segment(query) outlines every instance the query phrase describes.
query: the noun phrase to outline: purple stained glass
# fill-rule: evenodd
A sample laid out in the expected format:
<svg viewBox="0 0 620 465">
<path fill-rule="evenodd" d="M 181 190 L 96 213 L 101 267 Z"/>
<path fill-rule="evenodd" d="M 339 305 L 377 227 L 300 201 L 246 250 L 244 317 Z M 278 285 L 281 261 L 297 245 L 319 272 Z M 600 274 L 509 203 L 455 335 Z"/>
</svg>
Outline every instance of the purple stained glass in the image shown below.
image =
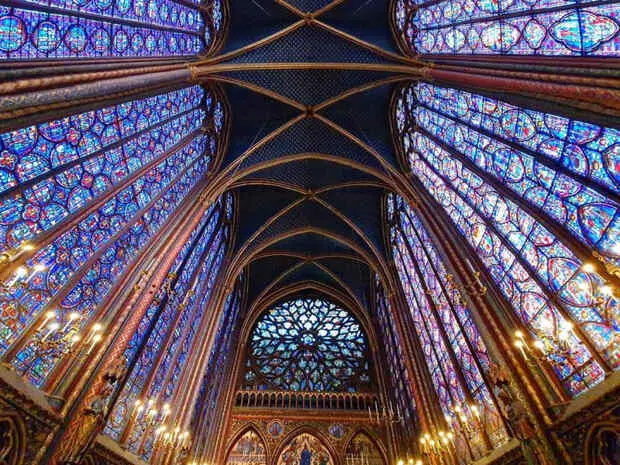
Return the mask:
<svg viewBox="0 0 620 465">
<path fill-rule="evenodd" d="M 162 196 L 138 219 L 132 224 L 131 228 L 123 233 L 109 246 L 95 263 L 87 271 L 82 279 L 70 289 L 69 293 L 62 301 L 59 307 L 61 319 L 66 320 L 66 315 L 71 311 L 76 311 L 82 315 L 80 329 L 89 322 L 98 306 L 110 291 L 117 280 L 132 261 L 136 259 L 139 253 L 157 233 L 165 222 L 179 205 L 190 191 L 204 175 L 208 167 L 208 163 L 205 159 L 201 159 L 190 167 L 176 183 Z M 39 355 L 39 359 L 34 363 L 28 373 L 28 380 L 39 387 L 51 373 L 51 369 L 59 359 L 51 353 L 48 357 Z M 44 377 L 36 377 L 36 368 L 41 362 L 49 366 Z M 18 356 L 14 363 L 19 370 L 27 362 Z M 54 337 L 60 337 L 63 331 L 57 331 Z"/>
<path fill-rule="evenodd" d="M 144 337 L 146 329 L 150 324 L 156 324 L 130 376 L 120 401 L 116 406 L 106 427 L 106 434 L 118 440 L 133 411 L 133 403 L 139 398 L 147 398 L 158 399 L 160 411 L 163 404 L 170 403 L 172 394 L 179 388 L 177 375 L 181 372 L 198 329 L 196 323 L 204 313 L 207 305 L 226 250 L 228 227 L 227 223 L 222 222 L 222 216 L 231 201 L 230 196 L 225 196 L 209 207 L 198 225 L 191 234 L 188 244 L 177 257 L 173 266 L 179 276 L 174 285 L 174 292 L 159 315 L 156 310 L 158 305 L 155 301 L 147 311 L 133 340 L 124 356 L 129 359 L 135 356 L 137 346 Z M 145 431 L 136 425 L 129 433 L 127 445 L 133 451 L 141 454 L 147 461 L 152 451 L 151 447 L 145 447 L 140 451 L 138 447 Z M 150 384 L 146 384 L 147 378 L 151 379 Z"/>
<path fill-rule="evenodd" d="M 354 316 L 334 303 L 318 298 L 302 297 L 277 304 L 261 316 L 253 329 L 249 339 L 248 357 L 244 378 L 245 389 L 272 390 L 338 392 L 355 392 L 371 386 L 368 356 L 368 345 L 366 336 Z"/>
<path fill-rule="evenodd" d="M 459 366 L 452 364 L 451 358 L 442 358 L 444 364 L 436 368 L 451 374 L 444 374 L 444 378 L 456 379 L 460 376 L 465 382 L 463 389 L 468 391 L 470 399 L 477 399 L 484 416 L 484 427 L 495 448 L 507 441 L 508 436 L 503 426 L 498 409 L 490 395 L 489 389 L 482 375 L 490 369 L 490 358 L 485 345 L 457 288 L 449 278 L 449 274 L 426 229 L 414 211 L 399 197 L 391 195 L 389 202 L 392 204 L 387 211 L 391 211 L 390 221 L 395 250 L 394 255 L 395 260 L 415 265 L 411 268 L 397 265 L 399 272 L 407 274 L 400 277 L 406 287 L 413 283 L 422 285 L 411 289 L 417 296 L 417 304 L 410 309 L 415 312 L 422 305 L 428 308 L 433 308 L 434 312 L 413 317 L 417 323 L 416 328 L 424 341 L 439 338 L 453 354 L 452 358 Z M 455 395 L 450 403 L 444 406 L 444 411 L 454 425 L 458 426 L 458 419 L 454 418 Z M 476 448 L 484 450 L 483 440 L 477 438 Z M 424 335 L 425 330 L 434 336 L 430 339 Z M 425 319 L 429 320 L 427 325 L 422 324 Z M 456 369 L 460 373 L 456 377 Z M 430 325 L 435 329 L 429 330 Z"/>
<path fill-rule="evenodd" d="M 615 56 L 620 55 L 620 17 L 615 4 L 601 5 L 594 1 L 580 2 L 553 0 L 503 0 L 487 2 L 483 1 L 461 1 L 453 0 L 427 1 L 398 0 L 396 4 L 394 19 L 398 35 L 406 49 L 412 53 L 433 54 L 498 54 L 502 55 Z"/>
<path fill-rule="evenodd" d="M 403 90 L 395 108 L 395 114 L 403 149 L 417 178 L 443 208 L 477 253 L 506 297 L 513 305 L 516 313 L 530 329 L 533 335 L 553 347 L 559 334 L 571 339 L 570 350 L 564 357 L 548 356 L 560 379 L 571 393 L 577 394 L 603 379 L 604 373 L 589 351 L 569 328 L 569 323 L 549 300 L 550 295 L 556 295 L 563 309 L 580 328 L 613 368 L 619 365 L 617 349 L 613 341 L 618 323 L 617 311 L 618 305 L 613 297 L 605 296 L 602 307 L 593 301 L 591 289 L 601 287 L 603 282 L 596 274 L 584 272 L 581 268 L 582 263 L 569 248 L 540 224 L 518 204 L 506 198 L 486 181 L 486 176 L 496 176 L 498 172 L 509 172 L 513 175 L 519 172 L 510 166 L 502 166 L 503 160 L 499 159 L 490 167 L 481 163 L 489 173 L 482 177 L 449 151 L 453 141 L 455 149 L 462 150 L 462 145 L 469 135 L 455 124 L 461 120 L 455 116 L 449 128 L 429 124 L 428 130 L 424 118 L 416 118 L 421 130 L 406 122 L 418 113 L 418 102 L 414 85 Z M 473 164 L 484 158 L 476 152 L 477 145 L 472 145 L 463 157 L 472 159 Z M 488 135 L 488 142 L 481 148 L 500 143 L 506 133 Z M 447 110 L 442 104 L 443 112 L 463 111 L 463 107 L 456 105 Z M 428 98 L 428 106 L 434 108 L 435 102 Z M 509 131 L 515 131 L 515 126 L 507 125 Z M 473 118 L 476 124 L 482 124 L 480 119 Z M 590 376 L 574 376 L 586 372 Z M 524 134 L 517 131 L 515 136 Z"/>
<path fill-rule="evenodd" d="M 0 135 L 0 173 L 4 191 L 20 186 L 19 190 L 0 199 L 0 251 L 15 247 L 23 241 L 33 238 L 52 227 L 96 198 L 100 197 L 157 158 L 191 132 L 199 128 L 207 115 L 200 107 L 203 91 L 198 86 L 162 95 L 129 102 L 6 133 Z"/>
<path fill-rule="evenodd" d="M 391 382 L 399 412 L 403 418 L 403 426 L 407 431 L 408 440 L 413 440 L 416 433 L 414 426 L 416 421 L 416 409 L 414 388 L 407 369 L 403 346 L 397 331 L 392 313 L 393 311 L 377 275 L 375 279 L 376 295 L 376 307 L 378 323 L 378 329 L 381 336 L 387 360 Z"/>
<path fill-rule="evenodd" d="M 230 354 L 234 347 L 235 340 L 233 336 L 242 315 L 241 307 L 243 275 L 237 279 L 236 289 L 228 296 L 222 312 L 219 318 L 218 325 L 214 341 L 210 351 L 206 368 L 193 410 L 191 421 L 191 426 L 194 431 L 200 429 L 204 431 L 213 428 L 217 423 L 217 415 L 210 414 L 218 407 L 226 378 L 227 371 L 230 367 L 232 358 Z"/>
<path fill-rule="evenodd" d="M 216 104 L 211 94 L 195 86 L 144 99 L 131 101 L 0 135 L 2 155 L 13 157 L 14 166 L 31 166 L 27 157 L 35 153 L 41 161 L 36 171 L 23 171 L 4 186 L 6 193 L 2 201 L 6 210 L 24 208 L 19 215 L 4 217 L 0 230 L 18 244 L 16 231 L 22 231 L 22 239 L 36 237 L 52 228 L 61 227 L 26 263 L 30 269 L 41 265 L 27 280 L 15 272 L 10 279 L 19 282 L 0 295 L 0 330 L 3 352 L 16 342 L 25 329 L 43 313 L 52 299 L 58 300 L 58 318 L 63 322 L 71 311 L 81 314 L 80 328 L 89 323 L 124 271 L 141 253 L 197 183 L 203 178 L 212 157 L 213 136 L 196 131 L 213 115 Z M 31 345 L 26 345 L 13 362 L 21 370 L 27 368 L 30 381 L 41 387 L 58 361 L 56 353 L 44 354 L 34 353 Z M 56 157 L 56 152 L 68 153 L 58 148 L 73 144 L 78 150 L 65 158 Z M 63 222 L 74 217 L 78 220 L 64 227 Z M 45 211 L 49 216 L 34 215 L 37 209 Z M 19 195 L 10 191 L 17 186 Z M 50 221 L 55 210 L 56 221 Z M 96 181 L 103 176 L 106 182 Z"/>
<path fill-rule="evenodd" d="M 223 35 L 223 10 L 220 0 L 215 0 L 204 8 L 197 1 L 184 3 L 167 0 L 127 0 L 88 2 L 65 0 L 50 0 L 44 1 L 26 0 L 17 7 L 0 6 L 0 59 L 9 60 L 115 57 L 148 57 L 191 56 L 208 51 Z"/>
</svg>

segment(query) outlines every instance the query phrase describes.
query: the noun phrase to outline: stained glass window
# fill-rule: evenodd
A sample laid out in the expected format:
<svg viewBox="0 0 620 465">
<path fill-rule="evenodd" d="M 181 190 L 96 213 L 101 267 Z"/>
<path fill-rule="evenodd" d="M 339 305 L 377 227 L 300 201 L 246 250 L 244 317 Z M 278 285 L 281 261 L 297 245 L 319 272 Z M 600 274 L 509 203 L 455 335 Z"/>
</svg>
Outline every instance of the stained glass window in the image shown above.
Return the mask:
<svg viewBox="0 0 620 465">
<path fill-rule="evenodd" d="M 196 436 L 203 438 L 212 438 L 219 425 L 218 420 L 217 409 L 222 408 L 221 403 L 224 398 L 221 394 L 225 391 L 228 373 L 231 367 L 235 345 L 235 330 L 239 328 L 240 320 L 242 315 L 241 310 L 243 282 L 243 274 L 238 279 L 234 290 L 227 298 L 223 311 L 220 316 L 216 335 L 209 356 L 207 365 L 193 411 L 191 423 L 192 430 L 196 432 Z M 204 448 L 213 441 L 204 440 L 195 450 L 196 456 L 204 455 Z"/>
<path fill-rule="evenodd" d="M 378 324 L 377 328 L 382 340 L 391 379 L 391 388 L 397 408 L 397 412 L 403 419 L 401 425 L 405 430 L 407 437 L 402 443 L 409 443 L 417 438 L 415 429 L 417 425 L 416 408 L 412 383 L 406 366 L 404 348 L 396 328 L 390 304 L 377 275 L 375 281 L 376 309 Z"/>
<path fill-rule="evenodd" d="M 194 6 L 189 2 L 178 2 L 171 0 L 154 0 L 88 1 L 48 0 L 43 2 L 27 0 L 16 6 L 0 6 L 0 60 L 53 59 L 64 58 L 130 57 L 186 56 L 195 55 L 209 49 L 222 36 L 223 22 L 221 0 L 214 0 L 203 8 L 197 1 Z"/>
<path fill-rule="evenodd" d="M 226 465 L 266 465 L 265 445 L 261 439 L 255 432 L 250 430 L 245 433 L 235 444 L 231 450 L 227 458 Z"/>
<path fill-rule="evenodd" d="M 173 293 L 162 303 L 155 300 L 147 311 L 125 354 L 127 360 L 135 357 L 138 344 L 148 336 L 145 345 L 128 379 L 119 401 L 116 405 L 106 428 L 106 433 L 117 440 L 122 439 L 127 448 L 148 461 L 153 451 L 152 442 L 155 435 L 152 425 L 145 422 L 129 425 L 129 419 L 136 414 L 135 403 L 139 399 L 146 404 L 150 401 L 161 416 L 169 409 L 163 422 L 170 422 L 176 410 L 173 404 L 173 397 L 180 385 L 182 372 L 202 321 L 210 313 L 205 311 L 211 296 L 214 283 L 226 252 L 229 230 L 229 218 L 226 214 L 226 203 L 232 200 L 227 194 L 209 208 L 192 234 L 190 245 L 182 250 L 175 264 L 179 274 L 172 287 Z M 152 332 L 145 331 L 152 326 Z"/>
<path fill-rule="evenodd" d="M 308 297 L 292 300 L 279 304 L 260 317 L 252 331 L 248 345 L 248 358 L 244 382 L 246 389 L 306 391 L 345 391 L 352 392 L 367 390 L 370 385 L 368 346 L 366 337 L 358 321 L 349 312 L 326 300 Z"/>
<path fill-rule="evenodd" d="M 118 185 L 125 186 L 129 178 L 158 162 L 165 153 L 204 124 L 206 116 L 202 101 L 209 111 L 214 97 L 195 86 L 145 99 L 131 101 L 0 134 L 0 187 L 3 197 L 0 201 L 0 251 L 15 247 L 23 241 L 31 239 L 55 226 L 69 215 L 84 207 L 96 197 L 103 196 Z M 126 198 L 132 192 L 125 192 L 121 206 L 130 203 Z M 108 214 L 115 203 L 101 209 Z"/>
<path fill-rule="evenodd" d="M 378 449 L 373 440 L 363 433 L 358 433 L 350 440 L 346 448 L 345 461 L 345 465 L 385 465 L 385 462 L 381 453 Z"/>
<path fill-rule="evenodd" d="M 141 99 L 135 100 L 0 134 L 1 161 L 0 250 L 8 250 L 29 239 L 39 249 L 22 263 L 32 272 L 23 277 L 18 268 L 9 279 L 10 286 L 0 295 L 0 349 L 3 353 L 11 348 L 21 347 L 14 362 L 19 370 L 30 370 L 29 379 L 40 387 L 51 373 L 58 360 L 56 352 L 45 355 L 18 337 L 31 325 L 40 325 L 48 311 L 55 310 L 59 320 L 64 321 L 73 311 L 80 314 L 79 330 L 88 324 L 125 269 L 138 257 L 205 174 L 217 147 L 223 118 L 221 104 L 211 91 L 195 86 Z M 216 130 L 205 133 L 200 128 L 211 124 Z M 67 336 L 59 330 L 54 337 L 61 338 Z"/>
<path fill-rule="evenodd" d="M 464 1 L 458 0 L 397 0 L 395 11 L 395 22 L 399 38 L 411 53 L 432 54 L 477 54 L 585 56 L 617 56 L 620 52 L 620 15 L 616 3 L 606 4 L 591 0 L 580 2 L 568 2 L 560 0 L 512 0 L 488 2 L 475 0 Z"/>
<path fill-rule="evenodd" d="M 278 458 L 277 465 L 288 465 L 292 464 L 305 465 L 333 465 L 334 462 L 326 447 L 313 435 L 306 433 L 302 433 L 291 440 L 284 448 Z"/>
<path fill-rule="evenodd" d="M 442 408 L 452 430 L 461 433 L 457 438 L 461 451 L 470 450 L 474 459 L 486 453 L 485 442 L 497 447 L 509 438 L 501 420 L 497 403 L 489 389 L 485 378 L 490 366 L 489 354 L 460 292 L 453 283 L 440 255 L 430 239 L 428 232 L 414 211 L 399 197 L 391 194 L 388 207 L 393 256 L 411 312 L 415 328 Z M 457 414 L 461 410 L 471 417 L 470 421 L 479 422 L 480 434 L 469 436 L 461 427 L 461 422 Z"/>
<path fill-rule="evenodd" d="M 416 177 L 444 210 L 473 248 L 534 338 L 540 341 L 549 361 L 570 394 L 577 394 L 602 380 L 607 370 L 618 367 L 620 359 L 615 337 L 620 327 L 617 302 L 611 293 L 605 293 L 605 282 L 598 274 L 588 271 L 574 250 L 574 243 L 565 239 L 565 234 L 599 251 L 603 261 L 616 264 L 619 254 L 617 242 L 619 225 L 618 206 L 611 198 L 617 191 L 617 149 L 617 131 L 516 107 L 496 100 L 452 89 L 444 89 L 422 83 L 402 89 L 396 110 L 396 121 L 402 148 Z M 557 237 L 550 229 L 566 232 Z"/>
</svg>

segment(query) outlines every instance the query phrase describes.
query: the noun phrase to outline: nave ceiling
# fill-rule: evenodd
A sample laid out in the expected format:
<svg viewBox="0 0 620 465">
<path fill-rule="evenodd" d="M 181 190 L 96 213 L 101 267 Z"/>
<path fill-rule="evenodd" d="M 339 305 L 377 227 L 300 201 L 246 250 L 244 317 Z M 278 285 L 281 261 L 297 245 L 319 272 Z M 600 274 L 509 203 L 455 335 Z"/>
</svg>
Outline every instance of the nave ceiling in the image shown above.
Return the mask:
<svg viewBox="0 0 620 465">
<path fill-rule="evenodd" d="M 230 145 L 220 169 L 220 178 L 238 197 L 238 221 L 231 280 L 242 267 L 247 267 L 249 287 L 248 303 L 276 288 L 318 283 L 324 288 L 343 292 L 365 309 L 368 305 L 371 269 L 384 275 L 386 252 L 382 230 L 384 194 L 390 190 L 411 191 L 401 173 L 391 140 L 389 106 L 393 86 L 412 77 L 414 62 L 398 53 L 389 28 L 389 1 L 355 3 L 339 1 L 264 1 L 248 2 L 236 0 L 230 3 L 229 34 L 221 53 L 194 64 L 194 75 L 223 83 L 230 104 L 231 120 Z"/>
</svg>

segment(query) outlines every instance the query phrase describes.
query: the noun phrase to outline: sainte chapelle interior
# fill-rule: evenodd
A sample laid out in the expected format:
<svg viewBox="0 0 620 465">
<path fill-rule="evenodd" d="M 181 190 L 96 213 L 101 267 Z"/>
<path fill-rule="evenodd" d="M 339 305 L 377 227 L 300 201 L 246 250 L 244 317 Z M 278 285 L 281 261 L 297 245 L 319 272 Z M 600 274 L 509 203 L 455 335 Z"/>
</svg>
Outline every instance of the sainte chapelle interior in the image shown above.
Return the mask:
<svg viewBox="0 0 620 465">
<path fill-rule="evenodd" d="M 620 0 L 0 0 L 0 465 L 620 465 Z"/>
</svg>

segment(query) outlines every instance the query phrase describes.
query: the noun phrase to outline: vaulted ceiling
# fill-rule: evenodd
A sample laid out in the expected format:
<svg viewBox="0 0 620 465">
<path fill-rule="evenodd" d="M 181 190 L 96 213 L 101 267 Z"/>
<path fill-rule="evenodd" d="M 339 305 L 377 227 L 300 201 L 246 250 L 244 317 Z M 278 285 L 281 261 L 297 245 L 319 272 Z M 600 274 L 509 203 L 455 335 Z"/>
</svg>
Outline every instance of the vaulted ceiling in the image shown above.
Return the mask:
<svg viewBox="0 0 620 465">
<path fill-rule="evenodd" d="M 250 303 L 274 290 L 284 288 L 325 287 L 345 294 L 363 307 L 368 303 L 371 269 L 381 263 L 386 254 L 382 230 L 382 200 L 386 190 L 405 185 L 391 142 L 388 109 L 393 84 L 415 77 L 416 62 L 399 54 L 390 34 L 388 0 L 347 1 L 339 0 L 231 0 L 229 16 L 231 22 L 226 44 L 219 55 L 199 62 L 197 75 L 224 83 L 230 104 L 232 125 L 229 150 L 220 170 L 238 198 L 238 224 L 234 262 L 238 269 L 247 268 Z"/>
</svg>

